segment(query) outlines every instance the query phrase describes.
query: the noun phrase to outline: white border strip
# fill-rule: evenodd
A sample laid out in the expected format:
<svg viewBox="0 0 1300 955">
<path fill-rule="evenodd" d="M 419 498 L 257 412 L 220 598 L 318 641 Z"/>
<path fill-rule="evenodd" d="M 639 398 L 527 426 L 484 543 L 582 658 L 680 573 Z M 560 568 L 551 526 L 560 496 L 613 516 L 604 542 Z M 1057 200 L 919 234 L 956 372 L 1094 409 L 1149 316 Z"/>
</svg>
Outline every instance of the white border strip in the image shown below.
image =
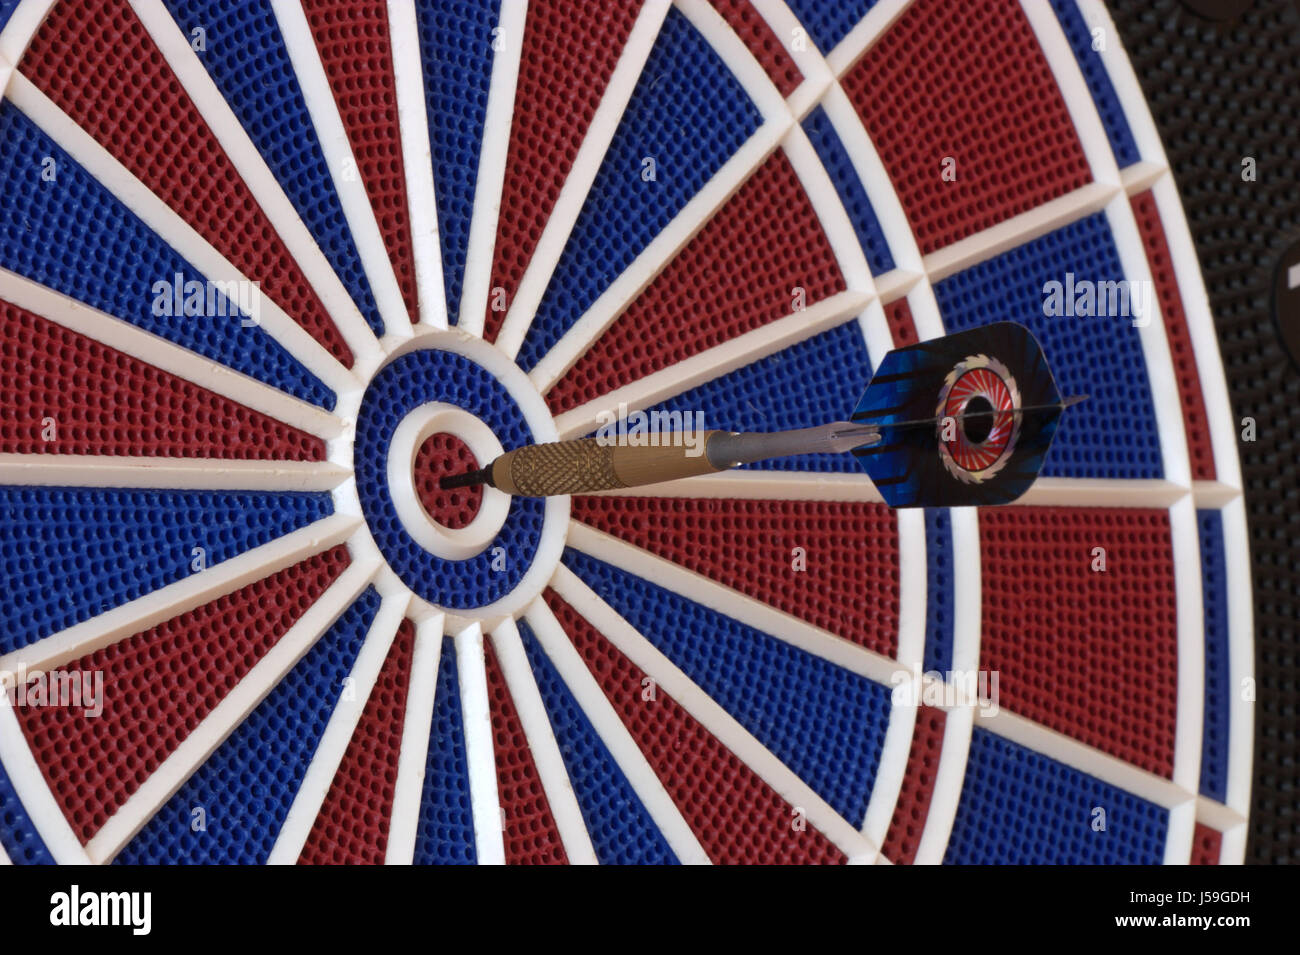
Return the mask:
<svg viewBox="0 0 1300 955">
<path fill-rule="evenodd" d="M 345 127 L 309 23 L 299 0 L 271 0 L 273 14 L 278 22 L 283 39 L 345 218 L 387 336 L 409 337 L 411 323 L 392 263 Z M 352 169 L 356 174 L 351 180 L 340 172 Z"/>
<path fill-rule="evenodd" d="M 43 23 L 55 0 L 20 0 L 0 34 L 0 59 L 7 66 L 18 64 L 36 32 Z M 4 93 L 4 85 L 0 82 L 0 93 Z"/>
<path fill-rule="evenodd" d="M 767 24 L 803 77 L 803 82 L 787 97 L 787 106 L 795 116 L 801 118 L 807 114 L 835 81 L 835 77 L 804 27 L 783 0 L 754 0 L 753 8 Z"/>
<path fill-rule="evenodd" d="M 490 637 L 504 679 L 515 707 L 545 795 L 570 864 L 597 865 L 598 861 L 542 699 L 531 671 L 517 627 L 511 618 L 497 626 Z"/>
<path fill-rule="evenodd" d="M 0 298 L 50 321 L 251 409 L 318 437 L 329 439 L 342 434 L 343 422 L 335 415 L 162 338 L 0 267 Z"/>
<path fill-rule="evenodd" d="M 582 710 L 673 852 L 683 864 L 711 864 L 708 856 L 662 783 L 544 600 L 540 596 L 526 611 L 525 616 L 535 636 Z"/>
<path fill-rule="evenodd" d="M 477 172 L 461 291 L 458 327 L 470 334 L 482 336 L 492 280 L 493 253 L 499 220 L 529 0 L 503 0 L 499 8 L 499 21 L 495 37 L 501 41 L 501 48 L 494 53 L 482 138 L 480 142 Z"/>
<path fill-rule="evenodd" d="M 476 622 L 454 636 L 457 658 L 462 716 L 478 862 L 482 865 L 505 865 L 503 810 L 500 805 L 495 756 L 495 748 L 485 671 L 484 638 L 480 624 Z"/>
<path fill-rule="evenodd" d="M 836 77 L 843 76 L 910 6 L 912 0 L 883 0 L 875 4 L 863 19 L 826 56 L 827 65 Z"/>
<path fill-rule="evenodd" d="M 166 621 L 345 541 L 361 522 L 348 516 L 335 514 L 244 552 L 72 626 L 0 657 L 0 670 L 16 672 L 23 667 L 29 672 L 57 667 Z"/>
<path fill-rule="evenodd" d="M 606 89 L 538 241 L 497 336 L 496 345 L 512 358 L 517 354 L 583 207 L 625 110 L 654 45 L 671 4 L 668 0 L 644 0 Z"/>
<path fill-rule="evenodd" d="M 423 794 L 442 645 L 444 617 L 439 612 L 417 624 L 407 692 L 399 756 L 385 857 L 385 864 L 412 865 L 417 840 Z"/>
<path fill-rule="evenodd" d="M 289 865 L 297 862 L 313 827 L 384 664 L 406 611 L 409 596 L 385 597 L 373 620 L 347 679 L 355 693 L 354 699 L 338 698 L 267 860 L 268 864 Z M 374 574 L 373 570 L 352 595 L 354 600 Z"/>
<path fill-rule="evenodd" d="M 377 566 L 353 563 L 339 577 L 246 675 L 179 744 L 104 824 L 86 846 L 87 854 L 98 863 L 110 861 L 261 702 L 367 586 Z"/>
<path fill-rule="evenodd" d="M 841 816 L 801 779 L 772 754 L 723 708 L 695 684 L 638 632 L 565 567 L 560 566 L 552 582 L 554 590 L 576 609 L 637 667 L 654 678 L 657 684 L 724 746 L 732 752 L 793 808 L 805 810 L 807 820 L 854 863 L 873 863 L 878 853 L 876 847 Z"/>
</svg>

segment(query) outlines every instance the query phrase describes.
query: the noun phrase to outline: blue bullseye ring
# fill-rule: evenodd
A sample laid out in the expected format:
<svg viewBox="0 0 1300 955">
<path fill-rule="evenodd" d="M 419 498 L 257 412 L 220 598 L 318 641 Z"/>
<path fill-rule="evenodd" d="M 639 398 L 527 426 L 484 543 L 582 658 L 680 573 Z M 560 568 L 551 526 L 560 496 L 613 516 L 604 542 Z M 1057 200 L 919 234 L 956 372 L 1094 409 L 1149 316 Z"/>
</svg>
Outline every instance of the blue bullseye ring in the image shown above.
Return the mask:
<svg viewBox="0 0 1300 955">
<path fill-rule="evenodd" d="M 358 497 L 373 539 L 391 568 L 414 593 L 435 606 L 463 612 L 484 607 L 504 598 L 519 584 L 535 559 L 541 538 L 545 507 L 543 499 L 513 497 L 500 532 L 481 552 L 465 560 L 449 560 L 428 552 L 412 538 L 397 514 L 387 476 L 388 453 L 399 424 L 413 410 L 430 402 L 441 402 L 463 409 L 488 425 L 506 451 L 538 440 L 517 401 L 494 375 L 464 355 L 436 348 L 427 348 L 400 355 L 375 375 L 362 399 L 357 420 L 354 453 L 354 468 Z"/>
</svg>

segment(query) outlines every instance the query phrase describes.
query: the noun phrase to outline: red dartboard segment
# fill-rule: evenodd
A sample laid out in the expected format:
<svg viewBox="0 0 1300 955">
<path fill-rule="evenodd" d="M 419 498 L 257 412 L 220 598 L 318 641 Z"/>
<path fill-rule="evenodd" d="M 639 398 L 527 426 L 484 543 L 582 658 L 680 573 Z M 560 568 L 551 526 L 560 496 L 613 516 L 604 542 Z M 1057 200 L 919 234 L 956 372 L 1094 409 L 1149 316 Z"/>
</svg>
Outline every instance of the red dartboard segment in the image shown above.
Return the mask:
<svg viewBox="0 0 1300 955">
<path fill-rule="evenodd" d="M 1222 833 L 1210 827 L 1198 822 L 1195 826 L 1190 864 L 1207 866 L 1220 864 Z"/>
<path fill-rule="evenodd" d="M 801 304 L 810 305 L 845 290 L 845 280 L 818 217 L 784 151 L 778 150 L 766 161 L 550 390 L 546 400 L 557 414 L 795 312 L 796 289 L 802 289 Z"/>
<path fill-rule="evenodd" d="M 554 591 L 547 589 L 544 598 L 703 848 L 714 864 L 838 864 L 847 861 L 843 853 L 810 824 L 800 831 L 793 825 L 797 817 L 793 807 L 660 688 L 651 702 L 642 700 L 644 674 Z"/>
<path fill-rule="evenodd" d="M 783 97 L 789 97 L 802 81 L 803 76 L 791 57 L 766 20 L 750 0 L 710 0 L 711 4 L 723 17 L 740 38 L 771 79 Z"/>
<path fill-rule="evenodd" d="M 311 606 L 350 563 L 347 548 L 342 544 L 161 624 L 60 667 L 57 672 L 77 671 L 103 681 L 103 713 L 90 717 L 82 707 L 31 705 L 15 707 L 19 722 L 40 768 L 71 826 L 83 843 L 88 841 Z"/>
<path fill-rule="evenodd" d="M 568 858 L 520 718 L 490 640 L 485 642 L 485 662 L 497 773 L 498 791 L 503 817 L 506 863 L 514 865 L 568 864 Z"/>
<path fill-rule="evenodd" d="M 1172 775 L 1177 701 L 1177 615 L 1169 512 L 1149 509 L 1013 507 L 979 510 L 983 588 L 980 668 L 998 674 L 998 705 L 1165 778 Z M 1097 548 L 1104 549 L 1105 571 L 1093 571 Z"/>
<path fill-rule="evenodd" d="M 322 461 L 326 456 L 324 441 L 9 303 L 0 302 L 0 452 L 193 458 Z M 52 422 L 54 440 L 46 440 L 46 427 Z"/>
<path fill-rule="evenodd" d="M 897 649 L 900 564 L 896 515 L 883 505 L 846 502 L 591 496 L 573 498 L 571 517 L 876 652 L 894 657 Z"/>
<path fill-rule="evenodd" d="M 353 366 L 352 353 L 301 270 L 129 4 L 124 0 L 60 0 L 52 9 L 17 68 L 121 164 L 170 207 L 344 365 Z"/>
<path fill-rule="evenodd" d="M 935 0 L 916 0 L 842 79 L 842 84 L 868 131 L 894 186 L 923 254 L 928 254 L 1085 185 L 1092 177 L 1071 118 L 1033 31 L 1019 5 L 998 0 L 977 0 L 956 4 Z M 955 180 L 946 181 L 942 175 L 947 158 L 955 161 Z"/>
<path fill-rule="evenodd" d="M 1164 323 L 1181 402 L 1183 420 L 1193 478 L 1199 480 L 1215 480 L 1216 472 L 1202 390 L 1181 296 L 1158 207 L 1152 193 L 1148 191 L 1134 196 L 1130 200 L 1143 242 Z"/>
<path fill-rule="evenodd" d="M 892 340 L 895 348 L 917 343 L 918 338 L 911 310 L 906 298 L 902 298 L 884 306 L 884 311 L 891 333 Z"/>
<path fill-rule="evenodd" d="M 938 770 L 947 716 L 943 710 L 921 705 L 917 710 L 916 721 L 904 776 L 889 829 L 882 847 L 883 855 L 895 864 L 913 864 L 928 816 Z"/>
<path fill-rule="evenodd" d="M 357 170 L 366 189 L 412 322 L 419 319 L 401 137 L 395 90 L 386 3 L 381 0 L 304 0 L 303 7 L 357 165 Z"/>
<path fill-rule="evenodd" d="M 485 316 L 484 338 L 494 341 L 594 116 L 640 10 L 640 0 L 612 4 L 604 0 L 531 0 L 528 7 L 491 275 L 493 289 Z"/>
<path fill-rule="evenodd" d="M 709 858 L 716 864 L 735 863 L 763 864 L 844 863 L 845 855 L 811 825 L 801 832 L 792 825 L 795 809 L 663 690 L 656 690 L 653 702 L 642 700 L 643 673 L 554 590 L 545 590 L 546 601 L 612 705 Z"/>
<path fill-rule="evenodd" d="M 482 502 L 483 490 L 482 485 L 445 490 L 438 487 L 441 477 L 477 470 L 480 466 L 473 453 L 462 439 L 448 433 L 440 432 L 428 437 L 417 452 L 414 467 L 415 490 L 427 515 L 436 523 L 452 530 L 466 527 L 475 517 Z"/>
<path fill-rule="evenodd" d="M 297 862 L 304 865 L 382 864 L 386 853 L 413 655 L 415 629 L 410 620 L 402 621 Z M 358 705 L 344 699 L 339 706 Z"/>
</svg>

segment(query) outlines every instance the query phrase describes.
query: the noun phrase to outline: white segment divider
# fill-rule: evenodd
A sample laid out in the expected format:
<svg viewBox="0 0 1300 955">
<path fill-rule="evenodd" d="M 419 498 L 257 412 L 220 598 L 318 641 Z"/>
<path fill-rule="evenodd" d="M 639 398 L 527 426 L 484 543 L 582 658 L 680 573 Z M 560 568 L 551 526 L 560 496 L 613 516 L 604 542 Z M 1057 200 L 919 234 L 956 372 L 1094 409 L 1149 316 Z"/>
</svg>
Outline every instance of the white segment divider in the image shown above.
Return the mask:
<svg viewBox="0 0 1300 955">
<path fill-rule="evenodd" d="M 291 426 L 325 439 L 335 438 L 342 433 L 345 423 L 337 416 L 153 334 L 0 267 L 0 298 L 70 330 Z"/>
<path fill-rule="evenodd" d="M 842 77 L 909 7 L 914 0 L 879 0 L 867 14 L 826 56 L 827 66 L 836 77 Z"/>
<path fill-rule="evenodd" d="M 362 377 L 382 359 L 382 349 L 358 308 L 266 162 L 190 44 L 189 36 L 162 3 L 133 4 L 135 13 L 280 238 L 354 354 L 356 373 Z"/>
<path fill-rule="evenodd" d="M 395 595 L 383 599 L 370 627 L 314 753 L 267 860 L 268 864 L 294 865 L 300 856 L 346 752 L 406 612 L 410 595 Z M 358 586 L 351 600 L 364 588 Z M 363 586 L 373 575 L 372 569 Z"/>
<path fill-rule="evenodd" d="M 54 0 L 21 0 L 13 10 L 0 35 L 0 73 L 3 73 L 3 67 L 19 63 L 30 42 L 54 5 Z M 4 93 L 4 84 L 0 81 L 0 93 Z"/>
<path fill-rule="evenodd" d="M 482 336 L 492 280 L 491 269 L 501 206 L 528 7 L 528 0 L 509 0 L 499 5 L 499 24 L 493 38 L 494 55 L 479 156 L 457 327 L 471 334 Z"/>
<path fill-rule="evenodd" d="M 0 657 L 0 670 L 14 672 L 23 669 L 29 672 L 50 670 L 152 627 L 346 541 L 360 523 L 355 518 L 335 514 L 187 576 Z"/>
<path fill-rule="evenodd" d="M 336 191 L 337 195 L 387 336 L 410 337 L 411 323 L 392 263 L 326 72 L 305 12 L 299 0 L 271 0 L 271 5 Z"/>
<path fill-rule="evenodd" d="M 219 252 L 183 218 L 152 191 L 24 77 L 17 73 L 11 80 L 7 96 L 89 174 L 102 184 L 148 227 L 210 282 L 253 288 L 253 282 Z M 248 317 L 303 364 L 305 368 L 336 392 L 359 386 L 359 380 L 278 305 L 271 297 L 258 289 L 259 315 Z M 172 281 L 171 275 L 158 275 L 156 281 Z"/>
<path fill-rule="evenodd" d="M 570 864 L 599 864 L 584 821 L 578 800 L 569 777 L 514 620 L 508 618 L 495 628 L 490 637 L 503 675 L 519 717 L 533 760 Z"/>
<path fill-rule="evenodd" d="M 543 598 L 539 597 L 526 611 L 526 619 L 538 641 L 646 810 L 679 861 L 685 864 L 710 864 L 710 859 L 644 755 Z"/>
<path fill-rule="evenodd" d="M 410 0 L 386 0 L 395 92 L 399 121 L 419 315 L 418 325 L 444 330 L 448 324 L 432 162 L 432 151 L 416 7 Z"/>
<path fill-rule="evenodd" d="M 33 486 L 139 488 L 319 492 L 331 490 L 351 477 L 348 469 L 328 462 L 141 457 L 86 454 L 40 454 L 0 453 L 0 484 Z"/>
<path fill-rule="evenodd" d="M 393 803 L 391 808 L 385 864 L 412 864 L 417 839 L 435 700 L 443 637 L 444 616 L 437 612 L 417 623 L 408 685 Z"/>
<path fill-rule="evenodd" d="M 835 81 L 835 77 L 804 27 L 783 0 L 754 0 L 753 7 L 770 28 L 803 77 L 803 82 L 787 97 L 787 105 L 793 115 L 802 119 Z"/>
<path fill-rule="evenodd" d="M 671 6 L 670 0 L 645 0 L 586 133 L 517 289 L 496 339 L 496 343 L 511 359 L 517 354 L 583 207 L 614 135 Z"/>
<path fill-rule="evenodd" d="M 794 809 L 804 811 L 807 821 L 847 856 L 851 863 L 871 863 L 879 852 L 875 845 L 842 817 L 806 783 L 761 744 L 729 713 L 709 696 L 566 567 L 560 566 L 552 582 L 553 589 L 573 606 L 640 670 L 653 678 L 660 687 Z"/>
<path fill-rule="evenodd" d="M 9 692 L 0 692 L 0 760 L 17 797 L 51 856 L 59 864 L 88 864 L 92 861 L 49 787 L 21 728 Z M 0 670 L 8 669 L 0 663 Z"/>
<path fill-rule="evenodd" d="M 486 679 L 484 637 L 480 623 L 475 622 L 454 635 L 457 658 L 463 725 L 478 864 L 505 865 L 504 828 L 503 810 L 500 805 L 495 756 L 494 738 Z"/>
<path fill-rule="evenodd" d="M 346 569 L 284 635 L 226 696 L 217 704 L 106 822 L 86 845 L 87 854 L 97 863 L 110 861 L 263 700 L 355 599 L 368 583 L 376 569 L 375 565 L 354 563 Z"/>
</svg>

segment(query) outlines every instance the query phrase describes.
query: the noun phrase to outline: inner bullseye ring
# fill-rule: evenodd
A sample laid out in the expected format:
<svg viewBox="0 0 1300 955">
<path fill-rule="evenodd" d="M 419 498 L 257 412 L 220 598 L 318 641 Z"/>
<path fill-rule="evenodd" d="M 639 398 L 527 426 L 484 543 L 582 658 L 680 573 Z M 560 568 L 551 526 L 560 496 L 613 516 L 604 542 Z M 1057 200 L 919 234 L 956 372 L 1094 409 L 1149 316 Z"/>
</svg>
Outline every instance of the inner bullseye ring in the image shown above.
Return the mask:
<svg viewBox="0 0 1300 955">
<path fill-rule="evenodd" d="M 389 446 L 387 472 L 396 513 L 407 531 L 426 551 L 449 560 L 465 560 L 483 551 L 495 538 L 504 524 L 510 504 L 510 496 L 490 486 L 484 486 L 482 502 L 472 520 L 464 527 L 452 528 L 433 522 L 422 505 L 415 484 L 415 462 L 424 441 L 433 434 L 444 432 L 455 436 L 465 443 L 479 462 L 490 462 L 505 451 L 490 427 L 477 417 L 458 407 L 444 402 L 431 402 L 414 408 L 399 424 Z"/>
</svg>

